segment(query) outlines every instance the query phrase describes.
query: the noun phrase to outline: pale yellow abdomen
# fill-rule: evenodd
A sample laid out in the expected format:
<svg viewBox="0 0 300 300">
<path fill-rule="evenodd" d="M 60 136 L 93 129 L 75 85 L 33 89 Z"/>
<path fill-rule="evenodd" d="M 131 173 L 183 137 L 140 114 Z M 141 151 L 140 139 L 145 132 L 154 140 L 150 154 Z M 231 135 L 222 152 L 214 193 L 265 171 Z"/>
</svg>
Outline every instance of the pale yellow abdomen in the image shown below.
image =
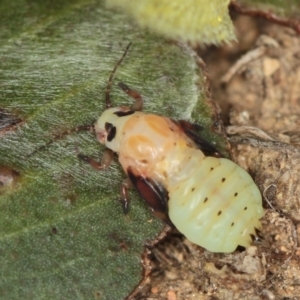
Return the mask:
<svg viewBox="0 0 300 300">
<path fill-rule="evenodd" d="M 248 247 L 253 242 L 251 237 L 256 235 L 255 229 L 260 229 L 261 225 L 259 219 L 263 216 L 262 199 L 260 192 L 248 173 L 232 161 L 223 158 L 203 157 L 201 151 L 194 149 L 192 159 L 192 163 L 189 172 L 184 166 L 182 170 L 186 175 L 184 180 L 181 180 L 168 187 L 169 195 L 169 217 L 178 230 L 182 233 L 192 242 L 199 245 L 212 252 L 231 252 L 235 250 L 238 245 Z M 188 161 L 184 161 L 185 167 Z"/>
</svg>

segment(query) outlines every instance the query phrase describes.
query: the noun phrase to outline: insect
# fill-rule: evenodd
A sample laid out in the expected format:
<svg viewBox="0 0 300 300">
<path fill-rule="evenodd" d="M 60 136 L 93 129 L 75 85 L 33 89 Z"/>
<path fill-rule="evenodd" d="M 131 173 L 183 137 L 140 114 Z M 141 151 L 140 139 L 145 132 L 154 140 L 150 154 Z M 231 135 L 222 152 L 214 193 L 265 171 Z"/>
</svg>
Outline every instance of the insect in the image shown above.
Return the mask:
<svg viewBox="0 0 300 300">
<path fill-rule="evenodd" d="M 143 102 L 139 93 L 131 89 L 123 83 L 119 83 L 119 87 L 135 100 L 134 104 L 130 107 L 121 106 L 113 108 L 110 98 L 110 91 L 114 74 L 124 58 L 129 48 L 129 44 L 121 58 L 112 71 L 106 89 L 106 109 L 99 118 L 95 125 L 95 129 L 97 140 L 108 148 L 100 163 L 80 153 L 79 157 L 92 165 L 96 169 L 104 169 L 108 168 L 113 158 L 113 153 L 117 153 L 119 161 L 128 177 L 122 184 L 121 193 L 124 211 L 128 213 L 128 187 L 133 186 L 150 207 L 154 214 L 175 227 L 192 242 L 212 252 L 232 252 L 239 246 L 248 247 L 256 237 L 261 227 L 259 219 L 263 216 L 262 198 L 259 190 L 248 173 L 236 164 L 223 156 L 216 148 L 195 133 L 196 125 L 186 121 L 175 121 L 167 117 L 142 112 Z"/>
</svg>

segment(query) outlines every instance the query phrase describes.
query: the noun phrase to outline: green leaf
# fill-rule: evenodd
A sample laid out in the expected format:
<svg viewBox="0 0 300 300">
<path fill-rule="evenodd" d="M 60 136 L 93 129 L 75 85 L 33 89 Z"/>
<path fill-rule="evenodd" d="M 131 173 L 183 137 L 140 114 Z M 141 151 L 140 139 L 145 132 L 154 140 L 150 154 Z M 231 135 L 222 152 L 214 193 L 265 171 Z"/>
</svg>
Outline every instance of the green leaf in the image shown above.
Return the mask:
<svg viewBox="0 0 300 300">
<path fill-rule="evenodd" d="M 146 206 L 134 191 L 130 192 L 131 202 L 129 215 L 124 215 L 119 200 L 119 190 L 124 174 L 116 161 L 108 171 L 98 172 L 77 159 L 77 154 L 82 153 L 96 158 L 100 157 L 104 149 L 90 132 L 63 134 L 79 125 L 93 124 L 104 108 L 104 92 L 110 73 L 129 42 L 133 43 L 126 58 L 118 70 L 112 87 L 111 96 L 115 104 L 128 104 L 132 101 L 116 86 L 121 81 L 140 91 L 145 100 L 145 111 L 162 114 L 174 118 L 192 119 L 209 128 L 202 135 L 221 146 L 223 141 L 216 135 L 211 133 L 213 110 L 205 102 L 205 80 L 196 62 L 194 53 L 187 48 L 181 47 L 139 30 L 123 15 L 106 9 L 101 1 L 30 1 L 4 0 L 0 5 L 1 30 L 0 35 L 0 163 L 0 254 L 0 299 L 123 299 L 134 289 L 143 278 L 141 259 L 146 241 L 154 240 L 165 224 L 153 217 Z"/>
</svg>

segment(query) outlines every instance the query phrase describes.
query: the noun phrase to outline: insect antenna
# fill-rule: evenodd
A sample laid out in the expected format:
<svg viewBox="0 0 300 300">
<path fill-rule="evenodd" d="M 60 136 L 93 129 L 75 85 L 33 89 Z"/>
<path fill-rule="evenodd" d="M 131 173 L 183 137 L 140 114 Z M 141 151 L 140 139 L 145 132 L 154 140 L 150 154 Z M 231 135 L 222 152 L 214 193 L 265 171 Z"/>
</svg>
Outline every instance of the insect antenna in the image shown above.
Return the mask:
<svg viewBox="0 0 300 300">
<path fill-rule="evenodd" d="M 57 141 L 62 139 L 66 136 L 76 132 L 87 131 L 95 132 L 94 131 L 94 125 L 80 125 L 82 126 L 78 126 L 72 129 L 70 129 L 56 135 L 49 141 L 45 144 L 39 147 L 32 152 L 28 155 L 26 157 L 27 159 L 33 156 L 38 152 L 43 150 L 47 148 L 52 144 Z"/>
<path fill-rule="evenodd" d="M 110 94 L 112 82 L 113 77 L 117 69 L 120 65 L 122 62 L 128 51 L 130 46 L 131 46 L 131 41 L 127 46 L 122 56 L 117 63 L 111 73 L 109 78 L 108 83 L 106 87 L 105 93 L 105 97 L 106 109 L 112 107 L 111 99 L 110 98 Z"/>
<path fill-rule="evenodd" d="M 63 132 L 54 136 L 50 141 L 43 145 L 39 147 L 28 155 L 26 157 L 27 159 L 32 156 L 36 154 L 38 152 L 46 148 L 56 141 L 61 139 L 66 136 L 76 132 L 85 131 L 89 131 L 94 132 L 94 125 L 80 125 L 82 126 L 77 126 L 77 127 Z M 110 98 L 110 94 L 112 83 L 113 78 L 115 73 L 117 69 L 120 65 L 125 57 L 131 45 L 131 41 L 127 46 L 122 56 L 116 64 L 111 73 L 109 77 L 108 83 L 106 87 L 105 94 L 105 96 L 106 108 L 110 108 L 112 105 Z"/>
</svg>

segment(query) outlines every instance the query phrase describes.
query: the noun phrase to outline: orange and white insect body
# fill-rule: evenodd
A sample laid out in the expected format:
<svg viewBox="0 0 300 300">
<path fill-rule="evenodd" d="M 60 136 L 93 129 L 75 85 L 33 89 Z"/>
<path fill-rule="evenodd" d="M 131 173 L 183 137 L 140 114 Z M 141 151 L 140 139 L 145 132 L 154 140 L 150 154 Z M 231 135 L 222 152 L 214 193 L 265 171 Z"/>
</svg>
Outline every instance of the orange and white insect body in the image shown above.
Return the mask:
<svg viewBox="0 0 300 300">
<path fill-rule="evenodd" d="M 129 44 L 120 60 L 115 66 L 109 78 L 105 95 L 106 109 L 99 118 L 95 126 L 96 135 L 99 142 L 106 145 L 108 149 L 103 156 L 101 164 L 86 155 L 78 154 L 79 158 L 85 161 L 98 170 L 106 169 L 112 161 L 114 152 L 118 154 L 120 163 L 129 179 L 124 181 L 121 187 L 121 196 L 124 212 L 128 212 L 129 199 L 127 190 L 130 182 L 136 189 L 152 210 L 154 214 L 176 228 L 192 242 L 214 252 L 233 252 L 239 245 L 245 247 L 249 246 L 258 233 L 261 226 L 259 219 L 263 216 L 262 197 L 257 187 L 248 173 L 233 162 L 227 159 L 211 144 L 205 140 L 195 132 L 200 126 L 183 120 L 175 121 L 165 117 L 141 112 L 143 105 L 142 96 L 123 83 L 119 83 L 120 88 L 136 101 L 131 107 L 113 107 L 110 98 L 110 92 L 113 76 L 129 49 Z"/>
<path fill-rule="evenodd" d="M 187 134 L 185 129 L 178 123 L 166 117 L 134 111 L 126 107 L 116 107 L 105 110 L 98 120 L 95 127 L 98 140 L 119 155 L 119 161 L 135 187 L 153 210 L 160 216 L 166 213 L 174 226 L 192 242 L 203 247 L 212 252 L 232 252 L 239 246 L 249 247 L 261 226 L 259 219 L 263 216 L 262 199 L 259 190 L 248 173 L 236 164 L 228 159 L 210 156 L 206 156 L 200 149 L 196 141 Z"/>
</svg>

